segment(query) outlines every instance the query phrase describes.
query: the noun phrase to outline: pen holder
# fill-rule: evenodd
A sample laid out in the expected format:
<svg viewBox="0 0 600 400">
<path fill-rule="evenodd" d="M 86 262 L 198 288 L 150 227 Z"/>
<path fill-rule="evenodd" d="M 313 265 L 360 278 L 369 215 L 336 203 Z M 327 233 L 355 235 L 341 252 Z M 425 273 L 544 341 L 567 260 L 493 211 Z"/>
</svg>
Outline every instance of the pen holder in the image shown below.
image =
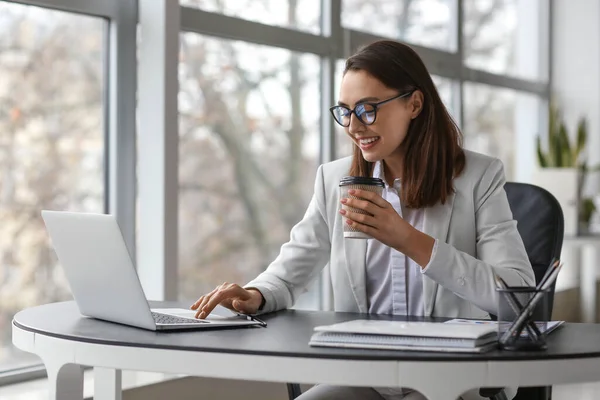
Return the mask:
<svg viewBox="0 0 600 400">
<path fill-rule="evenodd" d="M 543 350 L 547 349 L 546 340 L 547 319 L 543 316 L 548 316 L 549 308 L 549 299 L 550 289 L 543 290 L 532 287 L 509 287 L 505 288 L 497 288 L 498 295 L 498 335 L 500 348 L 513 351 L 518 350 Z"/>
</svg>

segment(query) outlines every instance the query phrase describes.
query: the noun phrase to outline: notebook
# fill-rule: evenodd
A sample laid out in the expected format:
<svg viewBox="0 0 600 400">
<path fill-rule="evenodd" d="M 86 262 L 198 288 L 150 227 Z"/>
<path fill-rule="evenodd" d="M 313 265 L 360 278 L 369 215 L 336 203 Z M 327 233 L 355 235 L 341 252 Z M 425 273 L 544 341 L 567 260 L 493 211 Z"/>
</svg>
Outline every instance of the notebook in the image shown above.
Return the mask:
<svg viewBox="0 0 600 400">
<path fill-rule="evenodd" d="M 460 352 L 467 352 L 476 353 L 488 351 L 496 347 L 497 343 L 497 326 L 482 324 L 481 325 L 449 324 L 430 322 L 414 322 L 371 320 L 353 320 L 331 325 L 315 327 L 314 332 L 309 342 L 311 346 L 397 350 Z"/>
<path fill-rule="evenodd" d="M 488 325 L 493 326 L 497 328 L 498 321 L 486 320 L 479 320 L 457 319 L 454 319 L 446 321 L 444 323 L 453 324 L 481 325 Z M 540 331 L 542 333 L 547 335 L 563 324 L 566 321 L 559 321 L 537 322 L 536 321 L 536 325 Z M 527 337 L 528 334 L 525 328 L 521 333 L 521 337 Z M 504 323 L 508 325 L 510 323 Z"/>
</svg>

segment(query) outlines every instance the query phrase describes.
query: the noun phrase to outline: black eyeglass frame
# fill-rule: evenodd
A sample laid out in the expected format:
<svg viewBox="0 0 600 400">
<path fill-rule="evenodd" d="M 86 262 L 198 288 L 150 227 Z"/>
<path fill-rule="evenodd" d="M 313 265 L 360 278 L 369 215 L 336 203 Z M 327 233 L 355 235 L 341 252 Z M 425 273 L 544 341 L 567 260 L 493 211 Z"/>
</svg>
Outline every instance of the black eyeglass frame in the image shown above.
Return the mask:
<svg viewBox="0 0 600 400">
<path fill-rule="evenodd" d="M 377 116 L 377 112 L 380 106 L 390 102 L 397 99 L 407 97 L 413 93 L 418 89 L 413 89 L 405 93 L 401 93 L 397 95 L 382 101 L 374 103 L 375 102 L 367 102 L 361 103 L 357 105 L 352 109 L 342 105 L 335 105 L 329 108 L 331 114 L 333 118 L 340 126 L 345 127 L 349 127 L 352 113 L 354 113 L 360 122 L 365 125 L 371 125 L 375 123 Z M 356 108 L 361 106 L 365 107 L 363 106 L 368 105 L 373 107 L 372 113 L 374 114 L 372 122 L 368 122 L 364 121 L 359 113 L 356 112 Z M 348 124 L 346 125 L 342 124 L 335 116 L 335 110 L 342 108 L 348 110 Z M 365 111 L 361 114 L 371 113 L 371 111 Z"/>
</svg>

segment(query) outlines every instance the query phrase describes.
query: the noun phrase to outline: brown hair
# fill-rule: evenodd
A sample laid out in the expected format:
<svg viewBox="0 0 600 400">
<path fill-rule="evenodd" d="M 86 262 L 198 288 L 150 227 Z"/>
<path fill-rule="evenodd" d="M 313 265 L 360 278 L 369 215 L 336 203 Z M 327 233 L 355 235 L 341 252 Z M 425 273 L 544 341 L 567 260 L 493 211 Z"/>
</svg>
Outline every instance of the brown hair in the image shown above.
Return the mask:
<svg viewBox="0 0 600 400">
<path fill-rule="evenodd" d="M 421 59 L 413 49 L 406 45 L 391 40 L 384 40 L 371 43 L 346 60 L 344 74 L 351 70 L 363 70 L 382 82 L 385 86 L 403 92 L 418 89 L 423 93 L 424 100 L 421 112 L 410 124 L 407 135 L 402 144 L 404 155 L 401 198 L 404 205 L 411 208 L 422 208 L 432 206 L 439 202 L 444 203 L 453 190 L 453 178 L 459 175 L 465 167 L 465 156 L 462 146 L 462 134 L 442 102 L 430 75 Z M 359 147 L 354 146 L 352 165 L 349 174 L 353 176 L 371 176 L 373 164 L 364 159 Z"/>
</svg>

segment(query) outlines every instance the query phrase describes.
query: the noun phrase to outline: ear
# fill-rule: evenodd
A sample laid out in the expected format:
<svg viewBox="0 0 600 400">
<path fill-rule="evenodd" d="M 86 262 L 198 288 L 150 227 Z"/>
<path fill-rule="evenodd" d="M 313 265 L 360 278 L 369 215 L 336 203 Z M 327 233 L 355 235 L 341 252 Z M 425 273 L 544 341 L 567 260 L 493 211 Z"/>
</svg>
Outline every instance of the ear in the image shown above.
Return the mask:
<svg viewBox="0 0 600 400">
<path fill-rule="evenodd" d="M 424 102 L 424 96 L 423 94 L 420 90 L 416 90 L 411 96 L 410 101 L 409 99 L 409 104 L 411 115 L 411 119 L 414 119 L 419 115 L 423 108 Z"/>
</svg>

